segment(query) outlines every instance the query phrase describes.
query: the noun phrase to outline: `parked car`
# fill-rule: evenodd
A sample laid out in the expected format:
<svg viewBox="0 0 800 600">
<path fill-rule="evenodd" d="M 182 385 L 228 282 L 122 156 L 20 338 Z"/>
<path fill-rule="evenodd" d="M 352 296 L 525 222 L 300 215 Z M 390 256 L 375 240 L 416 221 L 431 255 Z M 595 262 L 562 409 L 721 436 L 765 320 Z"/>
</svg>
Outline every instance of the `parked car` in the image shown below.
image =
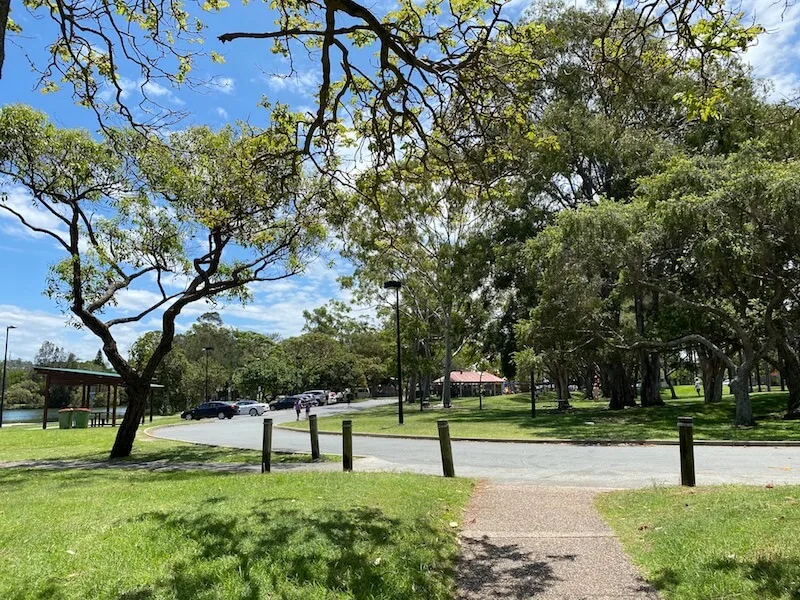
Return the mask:
<svg viewBox="0 0 800 600">
<path fill-rule="evenodd" d="M 354 398 L 358 399 L 365 398 L 371 398 L 371 393 L 369 388 L 359 388 L 361 387 L 353 389 Z"/>
<path fill-rule="evenodd" d="M 252 400 L 240 400 L 234 404 L 237 408 L 237 414 L 248 414 L 251 416 L 257 416 L 262 415 L 265 411 L 269 410 L 269 404 L 259 402 Z"/>
<path fill-rule="evenodd" d="M 237 409 L 234 405 L 224 402 L 213 401 L 209 402 L 205 402 L 189 410 L 185 411 L 181 414 L 182 418 L 187 420 L 216 417 L 220 419 L 230 419 L 237 413 Z"/>
<path fill-rule="evenodd" d="M 325 405 L 328 400 L 327 392 L 324 390 L 312 390 L 308 391 L 304 391 L 302 395 L 306 396 L 312 401 L 312 405 Z"/>
<path fill-rule="evenodd" d="M 289 408 L 293 408 L 296 396 L 283 396 L 285 397 L 280 397 L 273 401 L 269 405 L 269 410 L 277 410 Z"/>
</svg>

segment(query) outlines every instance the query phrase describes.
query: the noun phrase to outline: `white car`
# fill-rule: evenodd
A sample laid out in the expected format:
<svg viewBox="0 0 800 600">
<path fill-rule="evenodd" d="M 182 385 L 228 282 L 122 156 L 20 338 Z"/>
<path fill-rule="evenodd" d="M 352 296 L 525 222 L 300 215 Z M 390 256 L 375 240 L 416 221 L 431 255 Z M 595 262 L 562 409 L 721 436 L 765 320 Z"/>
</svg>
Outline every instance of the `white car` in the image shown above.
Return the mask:
<svg viewBox="0 0 800 600">
<path fill-rule="evenodd" d="M 237 408 L 239 414 L 248 414 L 251 416 L 261 416 L 264 412 L 269 410 L 269 405 L 252 400 L 242 400 L 235 403 L 235 407 Z"/>
<path fill-rule="evenodd" d="M 326 390 L 310 390 L 306 391 L 301 394 L 308 397 L 312 400 L 317 401 L 317 405 L 323 405 L 327 404 L 328 400 L 328 396 Z"/>
</svg>

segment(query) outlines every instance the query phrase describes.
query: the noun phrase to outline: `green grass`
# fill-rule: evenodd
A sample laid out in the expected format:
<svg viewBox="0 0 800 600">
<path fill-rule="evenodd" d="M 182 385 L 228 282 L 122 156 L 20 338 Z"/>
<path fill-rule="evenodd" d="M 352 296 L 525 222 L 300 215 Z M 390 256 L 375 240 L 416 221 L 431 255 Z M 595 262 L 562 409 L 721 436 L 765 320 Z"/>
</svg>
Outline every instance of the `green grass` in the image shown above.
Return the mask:
<svg viewBox="0 0 800 600">
<path fill-rule="evenodd" d="M 748 600 L 780 599 L 796 600 L 800 595 L 800 486 L 781 486 L 773 489 L 737 487 L 699 488 L 692 490 L 678 488 L 616 492 L 600 496 L 597 501 L 598 507 L 619 536 L 627 552 L 666 599 L 695 600 L 727 599 Z"/>
<path fill-rule="evenodd" d="M 397 406 L 389 405 L 361 411 L 352 415 L 353 432 L 437 436 L 437 419 L 448 419 L 452 437 L 512 438 L 517 439 L 547 438 L 580 440 L 603 439 L 619 441 L 649 439 L 677 439 L 677 417 L 693 416 L 695 420 L 695 438 L 713 440 L 800 440 L 800 421 L 783 421 L 787 398 L 786 392 L 752 394 L 752 403 L 758 426 L 753 428 L 737 428 L 733 426 L 734 404 L 732 396 L 725 396 L 721 403 L 707 404 L 697 398 L 693 386 L 680 386 L 677 391 L 686 396 L 677 400 L 666 399 L 667 406 L 647 408 L 634 407 L 619 411 L 607 410 L 607 401 L 570 400 L 575 410 L 564 413 L 556 411 L 552 393 L 545 394 L 537 403 L 537 415 L 535 419 L 530 418 L 530 395 L 485 396 L 482 410 L 478 410 L 478 398 L 455 399 L 452 409 L 430 409 L 420 414 L 418 405 L 406 405 L 404 413 L 405 425 L 397 424 Z M 341 416 L 318 419 L 320 431 L 341 431 Z M 307 429 L 307 423 L 288 423 L 291 428 Z"/>
<path fill-rule="evenodd" d="M 43 430 L 38 426 L 19 426 L 0 428 L 0 462 L 24 460 L 77 460 L 102 461 L 107 460 L 118 429 L 109 427 L 97 428 L 59 430 L 57 426 Z M 199 445 L 155 438 L 145 435 L 144 430 L 151 426 L 182 422 L 179 417 L 161 417 L 139 428 L 131 456 L 120 461 L 214 462 L 261 464 L 261 451 Z M 310 462 L 310 454 L 288 454 L 272 453 L 272 463 Z M 331 460 L 329 456 L 323 456 L 322 460 Z"/>
<path fill-rule="evenodd" d="M 56 600 L 151 599 L 212 600 L 390 598 L 448 599 L 452 597 L 457 527 L 472 484 L 467 480 L 396 474 L 299 473 L 280 475 L 229 475 L 195 472 L 166 473 L 108 470 L 29 471 L 10 469 L 0 472 L 0 598 L 7 600 L 40 599 Z"/>
</svg>

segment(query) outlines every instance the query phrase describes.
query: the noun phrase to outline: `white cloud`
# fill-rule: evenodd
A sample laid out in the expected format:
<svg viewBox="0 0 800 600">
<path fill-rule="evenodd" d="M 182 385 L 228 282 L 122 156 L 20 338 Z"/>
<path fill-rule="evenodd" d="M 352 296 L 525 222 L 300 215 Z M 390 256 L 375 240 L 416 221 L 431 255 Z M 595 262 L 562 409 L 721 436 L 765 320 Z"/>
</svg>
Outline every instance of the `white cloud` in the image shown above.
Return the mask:
<svg viewBox="0 0 800 600">
<path fill-rule="evenodd" d="M 222 107 L 216 107 L 215 111 L 218 115 L 220 117 L 225 120 L 228 120 L 229 118 L 228 112 Z"/>
<path fill-rule="evenodd" d="M 235 81 L 232 77 L 215 76 L 208 81 L 203 86 L 212 91 L 228 95 L 234 93 L 235 89 Z"/>
<path fill-rule="evenodd" d="M 36 205 L 33 198 L 24 188 L 13 186 L 7 189 L 0 185 L 0 204 L 8 207 L 18 213 L 33 227 L 57 233 L 65 239 L 68 237 L 65 224 L 50 212 Z M 17 237 L 40 239 L 52 239 L 45 234 L 33 231 L 21 223 L 18 217 L 7 210 L 0 209 L 0 218 L 3 222 L 0 228 L 5 234 Z"/>
<path fill-rule="evenodd" d="M 266 82 L 270 89 L 274 91 L 287 91 L 298 94 L 309 94 L 315 91 L 319 87 L 321 76 L 320 70 L 309 70 L 301 72 L 294 72 L 288 75 L 272 74 L 265 77 Z"/>
<path fill-rule="evenodd" d="M 754 74 L 758 77 L 771 79 L 774 87 L 771 98 L 777 100 L 792 98 L 800 83 L 797 71 L 797 65 L 800 58 L 800 42 L 797 35 L 800 30 L 800 4 L 778 0 L 746 0 L 742 5 L 742 9 L 745 13 L 744 22 L 752 21 L 764 27 L 767 31 L 759 37 L 757 44 L 745 52 L 745 59 L 753 66 Z"/>
</svg>

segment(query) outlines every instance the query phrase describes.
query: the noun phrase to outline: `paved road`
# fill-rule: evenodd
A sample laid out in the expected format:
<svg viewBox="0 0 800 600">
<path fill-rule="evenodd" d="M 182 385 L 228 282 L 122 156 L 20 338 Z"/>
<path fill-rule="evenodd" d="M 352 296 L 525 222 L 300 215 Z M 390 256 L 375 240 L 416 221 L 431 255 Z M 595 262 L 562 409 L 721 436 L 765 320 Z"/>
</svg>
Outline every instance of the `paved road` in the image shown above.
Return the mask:
<svg viewBox="0 0 800 600">
<path fill-rule="evenodd" d="M 487 478 L 496 483 L 523 483 L 545 485 L 621 488 L 633 488 L 654 485 L 673 485 L 679 482 L 678 446 L 597 446 L 554 444 L 525 444 L 486 442 L 452 442 L 456 473 L 460 476 Z M 698 485 L 727 483 L 764 484 L 800 483 L 800 447 L 791 448 L 698 446 L 694 449 Z M 359 470 L 391 470 L 441 474 L 438 442 L 434 440 L 391 439 L 354 436 L 354 453 L 368 458 L 356 464 Z M 191 442 L 251 449 L 261 449 L 262 418 L 238 416 L 231 420 L 205 422 L 161 428 L 151 433 L 160 437 Z M 278 451 L 310 451 L 309 434 L 275 428 L 273 448 Z M 328 454 L 341 454 L 341 436 L 320 433 L 320 450 Z M 325 416 L 348 413 L 346 404 L 315 408 L 316 415 Z M 295 419 L 294 411 L 287 410 L 270 413 L 276 424 Z M 350 412 L 388 403 L 392 400 L 376 400 L 351 405 Z"/>
</svg>

